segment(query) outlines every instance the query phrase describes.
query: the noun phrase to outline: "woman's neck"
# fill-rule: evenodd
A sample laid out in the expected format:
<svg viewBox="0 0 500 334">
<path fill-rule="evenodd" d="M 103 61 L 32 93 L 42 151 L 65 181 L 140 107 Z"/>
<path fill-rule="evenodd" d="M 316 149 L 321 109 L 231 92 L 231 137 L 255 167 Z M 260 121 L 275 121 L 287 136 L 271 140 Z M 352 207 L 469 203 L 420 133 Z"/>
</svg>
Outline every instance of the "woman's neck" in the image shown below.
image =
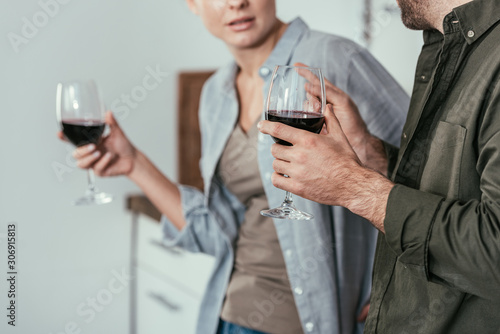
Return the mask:
<svg viewBox="0 0 500 334">
<path fill-rule="evenodd" d="M 252 76 L 258 75 L 258 70 L 270 55 L 275 46 L 287 28 L 287 25 L 278 19 L 271 32 L 263 42 L 253 47 L 244 49 L 229 48 L 234 58 L 240 69 L 239 75 Z"/>
</svg>

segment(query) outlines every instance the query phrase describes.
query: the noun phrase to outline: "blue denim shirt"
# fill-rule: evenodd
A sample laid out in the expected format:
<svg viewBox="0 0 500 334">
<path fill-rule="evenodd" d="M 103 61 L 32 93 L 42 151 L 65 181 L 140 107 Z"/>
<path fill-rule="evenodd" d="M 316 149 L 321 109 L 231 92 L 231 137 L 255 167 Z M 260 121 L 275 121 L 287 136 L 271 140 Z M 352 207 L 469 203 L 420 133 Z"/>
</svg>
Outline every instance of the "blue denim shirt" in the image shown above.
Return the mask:
<svg viewBox="0 0 500 334">
<path fill-rule="evenodd" d="M 362 308 L 369 300 L 372 268 L 377 232 L 368 222 L 343 208 L 323 205 L 294 196 L 294 201 L 297 207 L 313 214 L 315 218 L 310 221 L 274 220 L 299 316 L 305 333 L 361 333 L 364 325 L 356 323 L 356 318 Z M 203 88 L 199 113 L 202 143 L 202 155 L 200 166 L 205 186 L 203 193 L 191 187 L 179 186 L 184 214 L 187 224 L 180 232 L 163 216 L 163 223 L 166 242 L 194 252 L 203 252 L 215 256 L 215 265 L 202 301 L 197 327 L 198 334 L 215 333 L 234 260 L 234 244 L 246 208 L 223 185 L 217 172 L 217 165 L 229 137 L 238 119 L 239 109 L 235 80 L 238 68 L 235 62 L 219 69 L 207 82 Z M 409 103 L 408 95 L 367 51 L 352 42 L 340 37 L 309 30 L 303 21 L 298 18 L 293 20 L 258 73 L 264 79 L 263 96 L 267 96 L 273 66 L 302 62 L 310 66 L 322 68 L 326 78 L 350 95 L 357 104 L 371 132 L 384 140 L 397 145 Z M 284 198 L 284 192 L 274 187 L 271 182 L 273 156 L 269 152 L 273 142 L 270 136 L 259 134 L 257 156 L 261 175 L 270 207 L 278 206 Z"/>
</svg>

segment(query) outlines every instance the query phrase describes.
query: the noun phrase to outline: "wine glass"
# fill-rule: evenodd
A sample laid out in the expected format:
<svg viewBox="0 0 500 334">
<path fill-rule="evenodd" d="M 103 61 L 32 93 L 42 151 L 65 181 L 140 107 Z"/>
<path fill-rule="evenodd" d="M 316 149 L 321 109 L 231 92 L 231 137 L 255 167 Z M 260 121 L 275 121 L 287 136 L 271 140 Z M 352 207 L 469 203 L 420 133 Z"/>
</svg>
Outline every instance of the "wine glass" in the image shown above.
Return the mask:
<svg viewBox="0 0 500 334">
<path fill-rule="evenodd" d="M 295 66 L 280 66 L 275 66 L 272 76 L 266 103 L 266 120 L 283 123 L 290 126 L 316 133 L 321 132 L 324 122 L 324 118 L 323 111 L 325 107 L 325 89 L 323 76 L 321 70 L 318 68 Z M 260 211 L 261 215 L 280 219 L 309 220 L 313 218 L 313 215 L 299 210 L 294 206 L 291 193 L 287 191 L 285 197 L 284 202 L 279 207 Z M 306 85 L 319 87 L 319 97 L 306 89 Z M 282 145 L 292 146 L 292 144 L 277 138 L 273 137 L 275 142 Z"/>
<path fill-rule="evenodd" d="M 57 85 L 56 107 L 57 119 L 63 133 L 68 140 L 77 147 L 92 143 L 98 145 L 105 128 L 104 118 L 105 110 L 104 105 L 101 100 L 95 82 L 91 80 L 87 81 L 76 81 L 61 83 Z M 112 201 L 112 196 L 105 193 L 99 192 L 95 185 L 95 178 L 92 168 L 87 169 L 88 183 L 86 194 L 73 202 L 74 205 L 81 205 L 104 204 Z"/>
</svg>

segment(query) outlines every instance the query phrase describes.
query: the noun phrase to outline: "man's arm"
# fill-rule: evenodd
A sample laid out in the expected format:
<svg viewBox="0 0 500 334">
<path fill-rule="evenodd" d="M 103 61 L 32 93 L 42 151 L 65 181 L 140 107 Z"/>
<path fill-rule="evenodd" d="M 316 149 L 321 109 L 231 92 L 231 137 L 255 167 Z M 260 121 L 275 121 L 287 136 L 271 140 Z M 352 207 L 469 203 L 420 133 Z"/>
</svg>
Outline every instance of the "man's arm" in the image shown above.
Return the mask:
<svg viewBox="0 0 500 334">
<path fill-rule="evenodd" d="M 285 147 L 275 144 L 272 148 L 272 153 L 276 158 L 274 165 L 273 184 L 278 187 L 322 203 L 342 206 L 367 219 L 385 235 L 385 240 L 397 256 L 400 263 L 404 264 L 406 269 L 422 279 L 451 286 L 461 291 L 483 298 L 500 298 L 500 270 L 498 266 L 500 255 L 500 180 L 497 175 L 500 168 L 500 84 L 492 93 L 492 101 L 486 105 L 478 135 L 477 162 L 476 171 L 480 177 L 479 183 L 481 198 L 462 200 L 442 196 L 393 183 L 377 172 L 363 164 L 347 140 L 345 127 L 334 116 L 330 106 L 326 112 L 328 135 L 318 135 L 277 123 L 261 122 L 261 131 L 291 142 L 295 146 Z M 291 175 L 289 179 L 281 174 Z"/>
<path fill-rule="evenodd" d="M 324 204 L 342 206 L 370 221 L 379 231 L 384 232 L 385 211 L 389 194 L 394 184 L 378 171 L 374 167 L 383 172 L 387 172 L 387 160 L 383 146 L 379 140 L 371 136 L 363 127 L 364 122 L 356 122 L 351 126 L 342 127 L 333 111 L 332 106 L 328 105 L 325 114 L 327 134 L 316 134 L 290 127 L 280 123 L 265 121 L 259 123 L 260 131 L 290 142 L 294 146 L 273 145 L 271 154 L 276 158 L 273 164 L 274 172 L 272 178 L 273 185 L 281 189 L 287 190 L 302 197 Z M 346 117 L 350 114 L 355 114 L 351 104 L 337 104 L 335 111 Z M 356 139 L 356 145 L 359 157 L 348 140 L 346 129 L 351 137 Z M 373 164 L 368 159 L 372 156 L 376 156 L 377 163 Z M 363 161 L 367 162 L 370 166 L 363 165 Z M 289 178 L 284 177 L 285 173 Z"/>
</svg>

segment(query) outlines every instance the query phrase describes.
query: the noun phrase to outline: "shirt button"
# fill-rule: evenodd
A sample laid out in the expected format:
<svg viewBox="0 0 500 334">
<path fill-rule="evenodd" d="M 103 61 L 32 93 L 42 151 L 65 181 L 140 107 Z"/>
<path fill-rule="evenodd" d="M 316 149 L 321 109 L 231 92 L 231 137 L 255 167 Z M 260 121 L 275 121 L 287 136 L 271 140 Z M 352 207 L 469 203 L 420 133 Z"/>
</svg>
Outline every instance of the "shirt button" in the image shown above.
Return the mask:
<svg viewBox="0 0 500 334">
<path fill-rule="evenodd" d="M 294 290 L 294 292 L 298 295 L 302 295 L 303 293 L 303 291 L 301 287 L 296 287 Z"/>
<path fill-rule="evenodd" d="M 424 75 L 422 75 L 421 78 L 421 80 L 426 80 L 426 76 Z"/>
<path fill-rule="evenodd" d="M 265 67 L 261 67 L 259 71 L 262 76 L 267 76 L 270 72 L 270 70 L 269 69 Z"/>
<path fill-rule="evenodd" d="M 265 177 L 267 180 L 271 180 L 272 173 L 270 172 L 266 172 Z"/>
<path fill-rule="evenodd" d="M 407 137 L 407 134 L 405 133 L 403 133 L 403 137 L 406 141 Z"/>
<path fill-rule="evenodd" d="M 291 257 L 293 252 L 292 251 L 291 249 L 287 249 L 285 252 L 285 254 L 287 257 Z"/>
<path fill-rule="evenodd" d="M 307 322 L 305 325 L 306 331 L 308 332 L 312 332 L 314 328 L 314 324 L 311 322 Z"/>
<path fill-rule="evenodd" d="M 473 30 L 469 30 L 467 34 L 468 37 L 471 38 L 475 36 L 475 34 Z"/>
</svg>

